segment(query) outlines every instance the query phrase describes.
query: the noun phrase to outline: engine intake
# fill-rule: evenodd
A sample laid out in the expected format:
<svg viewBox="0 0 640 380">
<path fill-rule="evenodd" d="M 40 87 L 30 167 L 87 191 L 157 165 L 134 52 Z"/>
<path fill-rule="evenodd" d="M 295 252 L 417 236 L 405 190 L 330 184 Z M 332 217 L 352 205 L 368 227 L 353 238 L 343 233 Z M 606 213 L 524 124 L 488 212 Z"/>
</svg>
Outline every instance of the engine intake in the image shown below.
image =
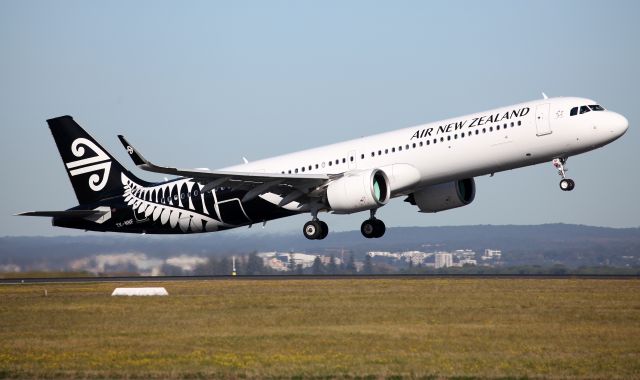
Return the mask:
<svg viewBox="0 0 640 380">
<path fill-rule="evenodd" d="M 421 212 L 432 213 L 451 209 L 468 205 L 475 199 L 475 182 L 473 178 L 466 178 L 468 179 L 459 180 L 431 186 L 423 188 L 409 195 L 406 201 L 418 207 Z"/>
<path fill-rule="evenodd" d="M 334 213 L 352 213 L 377 208 L 382 206 L 387 203 L 390 197 L 390 191 L 389 180 L 385 172 L 379 169 L 372 169 L 361 172 L 347 175 L 330 183 L 326 189 L 327 202 Z"/>
</svg>

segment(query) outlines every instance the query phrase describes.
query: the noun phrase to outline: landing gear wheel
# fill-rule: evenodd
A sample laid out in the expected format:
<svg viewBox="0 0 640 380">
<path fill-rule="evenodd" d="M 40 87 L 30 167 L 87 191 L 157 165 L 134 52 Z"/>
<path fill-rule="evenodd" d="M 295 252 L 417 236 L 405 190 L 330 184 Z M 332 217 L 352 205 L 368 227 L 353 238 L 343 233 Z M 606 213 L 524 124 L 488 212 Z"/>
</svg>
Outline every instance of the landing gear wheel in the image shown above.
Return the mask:
<svg viewBox="0 0 640 380">
<path fill-rule="evenodd" d="M 303 229 L 303 233 L 306 238 L 310 240 L 319 240 L 323 239 L 327 236 L 329 231 L 328 226 L 325 222 L 318 220 L 313 220 L 306 223 L 305 224 Z"/>
<path fill-rule="evenodd" d="M 361 231 L 362 235 L 366 238 L 372 238 L 374 237 L 375 227 L 374 219 L 372 220 L 365 220 L 361 225 Z"/>
<path fill-rule="evenodd" d="M 386 227 L 383 221 L 378 219 L 375 220 L 376 226 L 376 232 L 374 237 L 376 238 L 380 238 L 381 237 L 385 234 L 386 230 Z"/>
<path fill-rule="evenodd" d="M 321 227 L 321 233 L 319 237 L 316 239 L 320 240 L 325 239 L 329 232 L 328 224 L 323 221 L 318 221 Z"/>
<path fill-rule="evenodd" d="M 321 236 L 322 232 L 322 228 L 319 221 L 310 221 L 306 223 L 305 224 L 303 228 L 303 233 L 306 238 L 310 240 L 315 240 L 319 238 Z"/>
<path fill-rule="evenodd" d="M 378 238 L 384 235 L 386 228 L 384 224 L 381 220 L 375 219 L 368 219 L 363 222 L 361 226 L 361 231 L 362 235 L 366 238 Z"/>
<path fill-rule="evenodd" d="M 575 186 L 575 182 L 573 180 L 569 179 L 562 179 L 559 184 L 562 191 L 569 191 L 573 190 Z"/>
</svg>

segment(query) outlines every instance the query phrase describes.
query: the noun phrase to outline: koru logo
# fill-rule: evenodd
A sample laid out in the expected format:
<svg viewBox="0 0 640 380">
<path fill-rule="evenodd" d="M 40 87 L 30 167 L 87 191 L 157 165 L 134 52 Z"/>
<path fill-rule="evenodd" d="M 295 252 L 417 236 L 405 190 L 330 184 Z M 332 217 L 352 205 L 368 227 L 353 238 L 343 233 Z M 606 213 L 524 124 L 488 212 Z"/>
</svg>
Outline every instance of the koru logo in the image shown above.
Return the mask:
<svg viewBox="0 0 640 380">
<path fill-rule="evenodd" d="M 127 146 L 126 149 L 129 155 L 132 155 L 134 151 L 132 147 L 131 146 Z"/>
<path fill-rule="evenodd" d="M 89 187 L 94 191 L 100 191 L 105 187 L 109 176 L 111 165 L 111 161 L 107 154 L 103 151 L 93 142 L 85 138 L 77 138 L 71 145 L 71 151 L 73 155 L 81 159 L 66 164 L 71 176 L 94 172 L 103 171 L 101 178 L 99 173 L 93 174 L 89 177 Z M 82 158 L 86 152 L 85 147 L 89 148 L 96 155 L 88 158 Z"/>
</svg>

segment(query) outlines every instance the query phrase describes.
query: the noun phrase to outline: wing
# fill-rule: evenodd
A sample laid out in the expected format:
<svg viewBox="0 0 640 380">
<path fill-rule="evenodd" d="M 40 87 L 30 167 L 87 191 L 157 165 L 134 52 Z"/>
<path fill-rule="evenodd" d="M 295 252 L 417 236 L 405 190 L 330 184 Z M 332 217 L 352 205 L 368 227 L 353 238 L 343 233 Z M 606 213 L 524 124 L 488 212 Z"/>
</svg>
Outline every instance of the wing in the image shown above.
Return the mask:
<svg viewBox="0 0 640 380">
<path fill-rule="evenodd" d="M 299 174 L 291 175 L 276 173 L 239 172 L 225 171 L 213 171 L 202 169 L 183 169 L 156 165 L 148 160 L 126 140 L 125 136 L 117 135 L 135 164 L 140 168 L 147 171 L 193 178 L 204 186 L 201 191 L 205 192 L 221 186 L 248 190 L 241 201 L 246 202 L 262 194 L 269 192 L 275 192 L 283 197 L 278 206 L 283 206 L 304 196 L 310 198 L 319 197 L 324 186 L 333 179 L 340 178 L 342 174 L 333 175 L 319 174 Z"/>
</svg>

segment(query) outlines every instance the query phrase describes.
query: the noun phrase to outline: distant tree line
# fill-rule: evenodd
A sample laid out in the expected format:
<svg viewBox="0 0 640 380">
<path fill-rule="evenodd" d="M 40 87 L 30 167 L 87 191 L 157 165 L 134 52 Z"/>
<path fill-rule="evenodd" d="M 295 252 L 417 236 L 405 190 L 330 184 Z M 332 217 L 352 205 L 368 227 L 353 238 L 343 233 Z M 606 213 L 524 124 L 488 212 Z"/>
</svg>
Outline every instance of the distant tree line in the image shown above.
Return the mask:
<svg viewBox="0 0 640 380">
<path fill-rule="evenodd" d="M 640 267 L 618 267 L 600 266 L 571 268 L 561 265 L 546 266 L 532 265 L 509 266 L 503 267 L 474 266 L 470 265 L 460 267 L 436 268 L 409 264 L 405 267 L 400 269 L 388 264 L 375 262 L 370 256 L 365 255 L 364 260 L 357 265 L 354 255 L 350 254 L 346 260 L 340 261 L 333 254 L 329 258 L 328 263 L 324 263 L 320 256 L 317 255 L 311 267 L 304 267 L 291 258 L 287 264 L 287 271 L 279 271 L 264 265 L 263 259 L 258 256 L 255 251 L 250 254 L 243 256 L 236 256 L 235 263 L 237 275 L 345 275 L 396 274 L 446 274 L 513 275 L 640 275 Z M 162 270 L 165 275 L 231 275 L 233 268 L 232 257 L 226 257 L 216 258 L 211 256 L 205 263 L 200 264 L 191 272 L 185 272 L 180 268 L 166 264 Z"/>
<path fill-rule="evenodd" d="M 287 271 L 280 271 L 264 265 L 263 259 L 258 256 L 256 252 L 253 252 L 247 256 L 236 256 L 235 263 L 237 275 L 266 275 L 281 274 L 304 275 L 342 275 L 357 274 L 361 273 L 366 274 L 374 274 L 374 268 L 368 255 L 360 272 L 358 271 L 353 254 L 349 255 L 348 259 L 340 262 L 340 264 L 334 255 L 330 255 L 328 264 L 323 263 L 321 257 L 317 255 L 311 267 L 305 267 L 301 264 L 296 262 L 292 255 L 287 264 Z M 204 263 L 197 265 L 192 273 L 186 273 L 180 268 L 167 264 L 163 265 L 162 272 L 166 275 L 231 275 L 233 270 L 233 263 L 231 257 L 225 257 L 219 258 L 211 257 Z"/>
</svg>

